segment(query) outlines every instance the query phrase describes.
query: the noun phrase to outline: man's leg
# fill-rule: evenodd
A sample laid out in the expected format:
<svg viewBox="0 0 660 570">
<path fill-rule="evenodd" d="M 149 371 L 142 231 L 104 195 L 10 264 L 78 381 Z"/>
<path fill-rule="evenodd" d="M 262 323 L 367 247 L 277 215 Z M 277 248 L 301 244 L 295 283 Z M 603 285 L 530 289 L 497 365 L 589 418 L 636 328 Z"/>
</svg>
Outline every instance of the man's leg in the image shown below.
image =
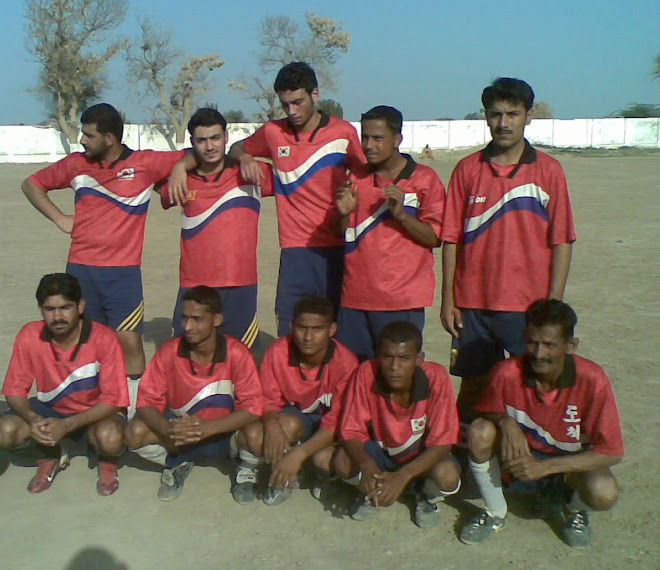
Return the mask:
<svg viewBox="0 0 660 570">
<path fill-rule="evenodd" d="M 126 418 L 121 414 L 116 414 L 89 426 L 87 432 L 89 443 L 97 452 L 97 468 L 98 472 L 97 491 L 100 496 L 108 496 L 114 493 L 119 487 L 117 471 L 117 459 L 125 450 L 123 434 L 126 424 Z"/>
<path fill-rule="evenodd" d="M 259 331 L 257 316 L 257 305 L 258 285 L 250 285 L 234 287 L 222 287 L 216 288 L 221 297 L 223 309 L 223 321 L 218 330 L 223 334 L 229 335 L 239 340 L 249 348 L 257 348 Z"/>
<path fill-rule="evenodd" d="M 335 338 L 355 354 L 361 362 L 373 357 L 374 353 L 374 340 L 370 334 L 367 317 L 367 312 L 361 310 L 348 308 L 340 306 L 337 319 L 337 331 Z"/>
<path fill-rule="evenodd" d="M 173 336 L 178 337 L 183 335 L 184 331 L 182 320 L 182 309 L 183 297 L 185 293 L 190 289 L 188 288 L 179 288 L 177 295 L 177 299 L 175 305 L 172 322 Z"/>
<path fill-rule="evenodd" d="M 415 524 L 421 528 L 428 528 L 437 524 L 440 519 L 438 506 L 447 497 L 456 494 L 461 488 L 461 471 L 460 464 L 451 454 L 441 460 L 427 473 L 422 493 L 424 497 L 417 501 L 414 518 Z"/>
</svg>

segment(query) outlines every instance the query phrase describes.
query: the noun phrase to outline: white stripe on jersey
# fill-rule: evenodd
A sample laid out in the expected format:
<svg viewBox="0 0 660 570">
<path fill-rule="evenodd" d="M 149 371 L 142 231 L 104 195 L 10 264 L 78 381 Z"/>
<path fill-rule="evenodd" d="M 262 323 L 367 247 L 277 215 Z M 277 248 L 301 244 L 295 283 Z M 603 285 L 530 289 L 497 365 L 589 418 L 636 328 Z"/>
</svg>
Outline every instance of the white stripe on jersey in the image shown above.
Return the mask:
<svg viewBox="0 0 660 570">
<path fill-rule="evenodd" d="M 506 405 L 506 414 L 514 419 L 519 424 L 537 433 L 539 437 L 552 446 L 563 451 L 570 452 L 578 452 L 582 451 L 582 445 L 579 441 L 574 443 L 568 442 L 561 442 L 554 439 L 551 434 L 532 420 L 527 413 L 523 411 L 508 405 Z"/>
<path fill-rule="evenodd" d="M 233 397 L 234 395 L 234 387 L 231 380 L 219 380 L 204 387 L 186 404 L 180 408 L 170 408 L 171 412 L 178 416 L 181 416 L 203 400 L 214 395 L 225 395 Z"/>
<path fill-rule="evenodd" d="M 362 234 L 379 221 L 379 217 L 386 212 L 389 208 L 387 199 L 372 215 L 368 217 L 362 222 L 355 227 L 348 227 L 345 231 L 345 241 L 350 243 L 356 241 Z M 419 200 L 417 194 L 413 193 L 404 193 L 403 207 L 419 208 Z"/>
<path fill-rule="evenodd" d="M 154 185 L 150 184 L 146 189 L 137 195 L 132 197 L 125 197 L 117 195 L 104 187 L 92 177 L 83 173 L 73 178 L 72 183 L 72 188 L 76 191 L 82 188 L 90 188 L 100 193 L 105 195 L 114 200 L 128 206 L 134 207 L 142 205 L 149 202 Z"/>
<path fill-rule="evenodd" d="M 75 370 L 57 387 L 49 392 L 38 392 L 37 395 L 38 400 L 46 403 L 52 401 L 71 385 L 78 381 L 91 378 L 97 375 L 100 369 L 100 363 L 97 361 L 85 365 Z"/>
<path fill-rule="evenodd" d="M 225 204 L 233 199 L 246 197 L 253 198 L 260 202 L 261 198 L 260 188 L 255 185 L 247 185 L 234 188 L 217 200 L 213 205 L 203 212 L 195 216 L 189 217 L 182 213 L 182 229 L 187 230 L 193 229 L 206 221 L 217 210 Z"/>
<path fill-rule="evenodd" d="M 315 400 L 310 406 L 306 408 L 301 410 L 304 413 L 308 413 L 312 412 L 318 408 L 321 404 L 327 406 L 325 407 L 330 408 L 333 394 L 329 393 L 324 393 Z"/>
<path fill-rule="evenodd" d="M 382 441 L 377 442 L 379 446 L 387 451 L 390 456 L 395 456 L 400 454 L 404 452 L 415 443 L 425 435 L 425 429 L 416 434 L 411 435 L 411 436 L 405 443 L 400 446 L 392 448 L 386 447 Z"/>
<path fill-rule="evenodd" d="M 338 139 L 328 143 L 320 148 L 313 154 L 299 167 L 291 171 L 283 171 L 273 167 L 273 171 L 282 184 L 286 185 L 295 182 L 305 174 L 313 165 L 326 156 L 333 154 L 347 154 L 347 148 L 349 143 L 348 139 Z"/>
</svg>

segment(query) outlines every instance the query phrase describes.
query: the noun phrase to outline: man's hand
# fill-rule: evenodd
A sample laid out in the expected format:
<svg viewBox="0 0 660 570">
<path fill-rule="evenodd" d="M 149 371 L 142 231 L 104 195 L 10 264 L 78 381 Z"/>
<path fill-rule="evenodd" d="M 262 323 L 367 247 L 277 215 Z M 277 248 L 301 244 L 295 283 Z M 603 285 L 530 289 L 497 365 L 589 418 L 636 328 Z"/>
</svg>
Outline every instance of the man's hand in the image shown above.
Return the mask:
<svg viewBox="0 0 660 570">
<path fill-rule="evenodd" d="M 400 472 L 396 471 L 394 472 L 384 472 L 373 475 L 376 482 L 376 489 L 372 490 L 367 496 L 376 507 L 381 506 L 387 507 L 392 504 L 400 497 L 409 481 L 409 479 Z"/>
<path fill-rule="evenodd" d="M 31 438 L 41 445 L 52 446 L 56 444 L 51 438 L 45 431 L 45 418 L 40 416 L 36 416 L 30 421 Z"/>
<path fill-rule="evenodd" d="M 357 206 L 357 186 L 348 180 L 340 185 L 335 195 L 335 201 L 339 214 L 343 216 L 348 216 L 354 211 Z"/>
<path fill-rule="evenodd" d="M 500 452 L 502 461 L 505 465 L 514 460 L 526 457 L 531 457 L 531 453 L 529 447 L 526 437 L 520 427 L 513 418 L 505 417 L 498 424 L 501 434 Z"/>
<path fill-rule="evenodd" d="M 361 467 L 361 478 L 358 487 L 360 491 L 376 505 L 379 505 L 370 497 L 377 489 L 377 485 L 378 481 L 377 477 L 382 473 L 374 462 L 370 462 L 369 464 L 366 464 Z"/>
<path fill-rule="evenodd" d="M 388 200 L 388 206 L 391 214 L 394 219 L 398 220 L 405 215 L 403 205 L 405 192 L 395 185 L 391 184 L 383 187 L 383 194 Z"/>
<path fill-rule="evenodd" d="M 274 421 L 264 425 L 263 450 L 265 459 L 272 467 L 281 460 L 288 445 L 287 437 L 278 421 Z"/>
<path fill-rule="evenodd" d="M 452 304 L 442 302 L 440 316 L 441 322 L 446 331 L 450 333 L 453 337 L 458 338 L 459 336 L 460 330 L 463 326 L 462 318 L 460 309 Z"/>
<path fill-rule="evenodd" d="M 42 434 L 42 441 L 36 440 L 44 445 L 53 446 L 57 444 L 61 439 L 65 437 L 69 430 L 65 419 L 55 418 L 40 418 L 36 423 L 37 430 Z"/>
<path fill-rule="evenodd" d="M 168 420 L 168 435 L 172 440 L 176 446 L 187 445 L 197 443 L 202 440 L 204 435 L 203 426 L 204 421 L 198 417 L 185 414 L 182 416 Z"/>
<path fill-rule="evenodd" d="M 531 456 L 522 456 L 504 463 L 504 468 L 512 474 L 516 478 L 523 481 L 534 481 L 551 474 L 547 468 L 547 461 L 542 460 Z"/>
<path fill-rule="evenodd" d="M 279 490 L 284 490 L 287 486 L 291 486 L 297 477 L 305 458 L 298 448 L 294 447 L 272 466 L 272 470 L 268 485 Z"/>
<path fill-rule="evenodd" d="M 264 175 L 258 161 L 255 160 L 253 156 L 245 153 L 240 156 L 238 161 L 240 165 L 240 169 L 242 178 L 250 183 L 258 185 L 264 176 Z"/>
<path fill-rule="evenodd" d="M 179 162 L 177 162 L 172 169 L 168 181 L 168 195 L 170 204 L 175 204 L 181 206 L 185 201 L 188 193 L 187 182 L 187 171 L 185 165 Z"/>
<path fill-rule="evenodd" d="M 72 233 L 74 222 L 74 215 L 65 214 L 61 217 L 58 217 L 57 222 L 56 220 L 56 225 L 63 233 L 70 234 Z"/>
</svg>

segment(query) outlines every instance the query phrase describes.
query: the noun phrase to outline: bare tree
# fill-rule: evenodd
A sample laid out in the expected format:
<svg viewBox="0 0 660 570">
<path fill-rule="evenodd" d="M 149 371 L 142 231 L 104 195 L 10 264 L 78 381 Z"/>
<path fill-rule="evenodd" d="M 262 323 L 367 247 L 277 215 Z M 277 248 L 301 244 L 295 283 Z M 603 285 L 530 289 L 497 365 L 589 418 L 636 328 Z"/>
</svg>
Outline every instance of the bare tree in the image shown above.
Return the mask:
<svg viewBox="0 0 660 570">
<path fill-rule="evenodd" d="M 216 54 L 209 54 L 200 56 L 184 55 L 174 47 L 171 33 L 161 29 L 148 19 L 142 19 L 140 23 L 140 36 L 126 49 L 126 58 L 128 65 L 128 73 L 143 94 L 155 96 L 156 102 L 150 109 L 153 115 L 152 120 L 159 123 L 165 122 L 174 129 L 176 142 L 180 144 L 184 142 L 186 127 L 198 99 L 212 88 L 208 75 L 214 70 L 223 66 L 225 62 Z"/>
<path fill-rule="evenodd" d="M 25 16 L 27 23 L 27 33 L 26 46 L 28 51 L 41 65 L 39 81 L 36 91 L 46 98 L 53 117 L 70 143 L 76 142 L 78 135 L 79 115 L 90 102 L 98 98 L 106 85 L 103 73 L 106 64 L 121 48 L 124 42 L 122 38 L 109 42 L 110 33 L 123 21 L 126 9 L 126 0 L 25 0 Z"/>
<path fill-rule="evenodd" d="M 306 12 L 305 17 L 305 26 L 302 30 L 298 23 L 286 16 L 265 17 L 260 23 L 259 36 L 259 49 L 256 54 L 257 58 L 258 75 L 229 82 L 230 88 L 242 92 L 256 103 L 260 110 L 257 114 L 258 120 L 268 120 L 282 116 L 278 103 L 278 99 L 272 88 L 274 75 L 283 66 L 293 61 L 306 61 L 315 71 L 321 88 L 333 91 L 337 88 L 338 75 L 335 66 L 341 54 L 348 52 L 351 39 L 350 34 L 342 30 L 342 23 L 332 18 L 318 17 L 312 12 Z"/>
<path fill-rule="evenodd" d="M 660 53 L 658 54 L 657 54 L 654 60 L 654 66 L 653 75 L 654 79 L 660 79 Z"/>
<path fill-rule="evenodd" d="M 552 108 L 549 103 L 542 101 L 537 101 L 533 106 L 534 118 L 543 119 L 550 119 L 554 118 L 553 112 Z"/>
</svg>

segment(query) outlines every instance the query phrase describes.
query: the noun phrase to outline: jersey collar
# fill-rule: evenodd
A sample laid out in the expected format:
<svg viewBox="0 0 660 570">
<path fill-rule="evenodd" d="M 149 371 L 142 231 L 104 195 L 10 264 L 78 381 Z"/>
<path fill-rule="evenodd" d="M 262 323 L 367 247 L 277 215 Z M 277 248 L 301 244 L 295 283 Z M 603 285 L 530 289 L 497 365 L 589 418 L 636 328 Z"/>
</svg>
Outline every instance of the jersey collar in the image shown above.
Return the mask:
<svg viewBox="0 0 660 570">
<path fill-rule="evenodd" d="M 236 161 L 228 155 L 225 155 L 223 167 L 220 171 L 213 175 L 211 175 L 212 179 L 212 182 L 217 183 L 226 169 L 236 166 Z M 208 184 L 210 178 L 193 170 L 189 174 L 193 176 L 202 180 Z"/>
<path fill-rule="evenodd" d="M 81 315 L 82 325 L 79 340 L 69 360 L 71 362 L 75 361 L 81 347 L 84 344 L 88 342 L 91 332 L 92 326 L 92 322 Z M 54 340 L 52 335 L 45 324 L 44 325 L 40 334 L 40 340 L 51 343 L 51 349 Z M 53 348 L 53 354 L 56 361 L 61 360 Z"/>
<path fill-rule="evenodd" d="M 537 158 L 537 152 L 526 139 L 524 139 L 525 145 L 523 152 L 519 161 L 515 168 L 508 174 L 507 178 L 512 179 L 519 170 L 523 164 L 532 164 L 536 162 Z M 494 145 L 492 141 L 482 150 L 480 158 L 481 162 L 487 162 L 494 176 L 499 177 L 498 173 L 491 163 Z"/>
<path fill-rule="evenodd" d="M 572 354 L 566 354 L 564 365 L 557 386 L 557 394 L 555 401 L 559 398 L 559 392 L 561 389 L 573 387 L 576 385 L 576 367 L 575 360 Z M 537 400 L 543 402 L 538 393 L 537 381 L 528 363 L 527 358 L 524 358 L 523 380 L 526 387 L 534 388 Z"/>
<path fill-rule="evenodd" d="M 327 126 L 330 121 L 330 115 L 325 112 L 326 111 L 319 111 L 321 116 L 319 122 L 317 126 L 313 131 L 310 137 L 308 142 L 312 142 L 320 129 Z M 287 122 L 292 130 L 294 135 L 297 142 L 300 142 L 299 133 Z"/>
<path fill-rule="evenodd" d="M 125 160 L 130 157 L 133 152 L 131 149 L 124 144 L 122 144 L 122 151 L 119 157 L 108 166 L 107 168 L 111 170 L 117 165 L 120 161 Z M 105 169 L 104 163 L 101 161 L 97 161 L 101 168 Z"/>
<path fill-rule="evenodd" d="M 297 346 L 296 346 L 292 336 L 289 342 L 289 365 L 292 367 L 297 367 L 301 374 L 303 380 L 307 379 L 302 370 L 300 355 Z M 334 340 L 330 339 L 327 349 L 318 371 L 316 378 L 316 380 L 320 380 L 326 365 L 329 364 L 334 356 L 336 349 L 336 344 Z"/>
<path fill-rule="evenodd" d="M 414 403 L 426 400 L 430 397 L 430 383 L 428 377 L 423 369 L 418 366 L 415 370 L 413 378 L 411 398 L 411 402 Z M 379 370 L 372 385 L 372 390 L 376 393 L 383 396 L 388 396 L 391 394 L 391 390 Z"/>
<path fill-rule="evenodd" d="M 213 374 L 216 363 L 222 363 L 226 361 L 227 347 L 226 337 L 218 332 L 217 334 L 216 343 L 216 347 L 212 361 L 212 366 L 208 376 Z M 181 337 L 179 343 L 177 354 L 180 357 L 188 360 L 192 374 L 197 375 L 191 356 L 192 351 L 190 346 L 185 337 Z"/>
<path fill-rule="evenodd" d="M 417 164 L 414 160 L 409 154 L 401 153 L 401 155 L 406 159 L 406 163 L 393 182 L 394 185 L 398 184 L 401 180 L 410 178 L 415 170 L 417 166 Z M 378 183 L 377 173 L 373 170 L 373 183 L 374 187 L 379 188 L 380 186 Z"/>
</svg>

